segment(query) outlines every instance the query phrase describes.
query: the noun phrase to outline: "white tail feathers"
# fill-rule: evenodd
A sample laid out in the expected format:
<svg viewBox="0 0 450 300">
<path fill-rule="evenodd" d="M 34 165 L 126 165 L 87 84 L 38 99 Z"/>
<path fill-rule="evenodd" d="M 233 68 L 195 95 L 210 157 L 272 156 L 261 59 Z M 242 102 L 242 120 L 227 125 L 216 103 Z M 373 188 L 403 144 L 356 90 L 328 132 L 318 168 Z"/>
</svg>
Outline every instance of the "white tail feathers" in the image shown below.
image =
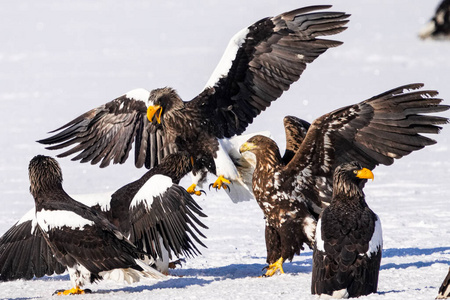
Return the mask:
<svg viewBox="0 0 450 300">
<path fill-rule="evenodd" d="M 123 269 L 116 269 L 109 271 L 101 272 L 100 275 L 104 278 L 102 279 L 107 279 L 122 283 L 126 283 L 130 284 L 133 283 L 138 282 L 143 278 L 147 278 L 162 279 L 166 277 L 165 275 L 141 261 L 136 259 L 136 264 L 144 270 L 140 271 L 131 268 Z"/>
<path fill-rule="evenodd" d="M 236 167 L 238 174 L 238 178 L 230 178 L 232 182 L 230 189 L 227 193 L 233 202 L 237 202 L 248 201 L 254 198 L 252 190 L 252 178 L 256 163 L 256 159 L 253 153 L 247 152 L 240 154 L 239 151 L 240 146 L 254 135 L 263 135 L 268 137 L 272 136 L 269 131 L 263 131 L 254 133 L 236 136 L 229 139 L 220 140 L 225 151 L 226 151 Z"/>
</svg>

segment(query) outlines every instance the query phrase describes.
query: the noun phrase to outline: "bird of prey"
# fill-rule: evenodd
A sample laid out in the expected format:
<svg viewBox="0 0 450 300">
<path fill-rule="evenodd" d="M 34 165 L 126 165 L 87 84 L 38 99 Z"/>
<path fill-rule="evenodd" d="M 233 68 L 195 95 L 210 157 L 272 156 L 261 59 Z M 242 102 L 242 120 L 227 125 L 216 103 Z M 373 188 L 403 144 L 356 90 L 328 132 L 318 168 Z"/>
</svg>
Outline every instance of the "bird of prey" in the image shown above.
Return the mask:
<svg viewBox="0 0 450 300">
<path fill-rule="evenodd" d="M 183 101 L 175 90 L 170 87 L 159 88 L 149 91 L 142 89 L 133 90 L 99 107 L 92 109 L 57 129 L 58 133 L 39 142 L 50 146 L 46 148 L 53 150 L 70 147 L 67 151 L 60 153 L 58 157 L 64 157 L 80 152 L 72 159 L 95 164 L 100 163 L 100 167 L 106 167 L 111 163 L 125 163 L 134 144 L 136 167 L 155 167 L 167 154 L 182 150 L 186 151 L 198 161 L 205 156 L 207 161 L 214 160 L 214 168 L 207 170 L 218 176 L 213 186 L 219 188 L 238 178 L 239 174 L 229 155 L 223 149 L 224 140 L 243 133 L 256 116 L 287 90 L 293 82 L 297 81 L 307 66 L 328 49 L 343 44 L 338 41 L 318 38 L 336 34 L 345 30 L 349 15 L 341 12 L 321 11 L 332 6 L 310 6 L 283 13 L 277 16 L 264 18 L 237 33 L 231 40 L 223 56 L 202 92 L 190 101 Z M 191 193 L 195 192 L 197 181 L 187 189 Z"/>
<path fill-rule="evenodd" d="M 38 180 L 44 177 L 40 174 L 55 173 L 54 177 L 61 180 L 61 171 L 56 161 L 48 157 L 38 156 L 30 162 L 30 178 L 32 191 L 42 186 L 49 190 L 45 192 L 43 199 L 55 199 L 77 206 L 84 206 L 86 211 L 92 211 L 116 230 L 140 250 L 139 258 L 144 258 L 147 265 L 155 262 L 158 270 L 167 272 L 168 260 L 174 255 L 178 257 L 182 254 L 189 257 L 200 253 L 194 242 L 204 246 L 196 234 L 205 237 L 196 226 L 207 228 L 196 216 L 205 217 L 200 208 L 185 189 L 177 184 L 185 171 L 193 168 L 192 160 L 178 152 L 168 156 L 156 167 L 150 170 L 139 179 L 123 187 L 114 193 L 110 199 L 86 199 L 84 204 L 79 204 L 64 192 L 60 184 L 56 188 Z M 48 243 L 44 232 L 37 227 L 36 209 L 32 209 L 25 215 L 0 238 L 0 280 L 29 279 L 46 275 L 59 274 L 65 271 L 67 266 L 60 261 L 52 248 Z M 102 274 L 103 278 L 123 277 L 124 273 L 117 272 Z M 69 230 L 62 223 L 55 227 L 60 231 Z M 43 168 L 42 165 L 53 165 L 53 168 Z M 84 242 L 76 237 L 73 242 Z M 86 253 L 98 257 L 99 253 Z"/>
<path fill-rule="evenodd" d="M 419 31 L 419 37 L 423 39 L 445 39 L 450 37 L 450 0 L 442 0 L 442 1 L 436 10 L 435 14 L 430 21 L 426 23 L 424 27 Z"/>
<path fill-rule="evenodd" d="M 252 182 L 254 195 L 264 214 L 266 222 L 265 237 L 266 241 L 268 269 L 265 275 L 270 276 L 279 270 L 283 272 L 282 263 L 287 260 L 292 260 L 293 256 L 300 253 L 304 242 L 311 248 L 313 244 L 317 217 L 331 201 L 333 183 L 332 178 L 335 167 L 345 162 L 358 161 L 372 171 L 378 164 L 389 165 L 399 158 L 436 142 L 422 134 L 437 134 L 442 128 L 436 125 L 448 123 L 448 118 L 426 114 L 448 110 L 449 106 L 440 104 L 442 100 L 434 97 L 439 93 L 432 90 L 419 90 L 424 84 L 409 84 L 388 91 L 356 104 L 337 109 L 318 118 L 311 124 L 293 117 L 285 118 L 287 147 L 286 154 L 282 158 L 277 144 L 271 139 L 261 136 L 254 136 L 241 146 L 241 152 L 250 151 L 255 154 L 257 162 Z"/>
<path fill-rule="evenodd" d="M 438 296 L 437 295 L 436 299 L 446 299 L 450 298 L 450 267 L 448 272 L 447 275 L 443 281 L 442 284 L 439 289 Z"/>
<path fill-rule="evenodd" d="M 312 294 L 329 295 L 335 298 L 345 298 L 362 296 L 377 292 L 378 278 L 382 252 L 382 232 L 380 219 L 369 207 L 366 202 L 363 187 L 368 178 L 373 180 L 373 173 L 368 169 L 361 166 L 359 162 L 344 163 L 335 168 L 333 179 L 333 192 L 330 205 L 324 209 L 320 216 L 317 224 L 313 254 L 313 264 L 311 290 Z"/>
</svg>

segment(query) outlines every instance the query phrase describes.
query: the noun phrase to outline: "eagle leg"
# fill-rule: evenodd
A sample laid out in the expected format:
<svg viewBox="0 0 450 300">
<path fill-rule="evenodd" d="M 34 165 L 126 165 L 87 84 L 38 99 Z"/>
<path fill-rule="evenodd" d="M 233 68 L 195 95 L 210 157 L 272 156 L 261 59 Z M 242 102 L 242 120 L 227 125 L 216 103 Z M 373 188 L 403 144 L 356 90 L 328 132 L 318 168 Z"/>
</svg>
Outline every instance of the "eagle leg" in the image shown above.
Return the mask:
<svg viewBox="0 0 450 300">
<path fill-rule="evenodd" d="M 265 272 L 264 277 L 270 277 L 272 276 L 279 270 L 281 274 L 284 274 L 284 271 L 282 266 L 283 264 L 283 259 L 281 256 L 277 261 L 265 268 L 267 268 L 266 274 Z"/>
<path fill-rule="evenodd" d="M 196 191 L 195 189 L 197 185 L 194 182 L 192 185 L 187 188 L 187 192 L 191 194 L 196 194 L 194 195 L 200 196 L 202 192 L 206 195 L 206 192 L 204 190 L 200 190 Z"/>
<path fill-rule="evenodd" d="M 211 183 L 209 187 L 211 188 L 211 186 L 217 190 L 223 187 L 223 189 L 230 189 L 229 184 L 231 184 L 231 182 L 227 179 L 222 176 L 224 175 L 220 175 L 212 185 Z"/>
<path fill-rule="evenodd" d="M 71 289 L 67 290 L 56 291 L 55 294 L 59 295 L 57 296 L 66 295 L 71 295 L 82 294 L 91 293 L 91 290 L 87 289 L 85 290 L 79 289 L 81 288 L 77 286 Z"/>
</svg>

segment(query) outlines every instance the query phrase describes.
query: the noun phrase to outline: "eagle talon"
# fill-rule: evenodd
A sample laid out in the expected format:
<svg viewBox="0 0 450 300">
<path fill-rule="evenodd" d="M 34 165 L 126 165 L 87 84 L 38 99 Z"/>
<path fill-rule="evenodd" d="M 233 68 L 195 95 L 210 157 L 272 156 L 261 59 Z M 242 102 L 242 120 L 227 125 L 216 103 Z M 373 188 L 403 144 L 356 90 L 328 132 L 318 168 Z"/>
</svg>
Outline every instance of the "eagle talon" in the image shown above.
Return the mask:
<svg viewBox="0 0 450 300">
<path fill-rule="evenodd" d="M 206 195 L 206 192 L 203 190 L 197 190 L 199 191 L 195 190 L 195 189 L 197 185 L 194 183 L 186 189 L 188 193 L 198 195 L 196 196 L 200 196 L 202 192 Z"/>
<path fill-rule="evenodd" d="M 58 290 L 53 293 L 53 295 L 59 295 L 57 296 L 68 295 L 75 295 L 91 293 L 93 292 L 89 289 L 84 289 L 86 290 L 79 289 L 81 288 L 77 286 L 73 288 L 68 290 Z"/>
<path fill-rule="evenodd" d="M 266 269 L 267 269 L 266 273 L 262 276 L 265 277 L 270 277 L 272 276 L 279 270 L 281 274 L 284 274 L 284 271 L 282 267 L 283 263 L 283 259 L 281 256 L 277 261 L 273 263 L 268 266 L 264 267 L 263 270 Z"/>
<path fill-rule="evenodd" d="M 230 192 L 230 186 L 228 185 L 232 183 L 227 179 L 220 175 L 216 180 L 215 182 L 209 185 L 209 189 L 211 189 L 211 186 L 216 189 L 216 191 L 222 188 L 225 190 L 228 189 Z"/>
<path fill-rule="evenodd" d="M 170 262 L 169 264 L 169 268 L 171 269 L 175 269 L 177 265 L 181 267 L 182 267 L 182 263 L 185 263 L 186 262 L 185 259 L 181 258 L 182 259 L 179 259 L 175 261 Z"/>
</svg>

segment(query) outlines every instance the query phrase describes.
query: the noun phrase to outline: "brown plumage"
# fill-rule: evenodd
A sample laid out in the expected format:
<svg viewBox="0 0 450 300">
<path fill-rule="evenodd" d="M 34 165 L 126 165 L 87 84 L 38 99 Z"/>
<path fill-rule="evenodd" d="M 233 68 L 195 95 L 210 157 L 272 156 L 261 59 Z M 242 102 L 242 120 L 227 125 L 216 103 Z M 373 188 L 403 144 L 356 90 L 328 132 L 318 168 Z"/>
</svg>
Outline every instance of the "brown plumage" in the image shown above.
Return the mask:
<svg viewBox="0 0 450 300">
<path fill-rule="evenodd" d="M 341 108 L 317 118 L 311 125 L 289 116 L 285 123 L 290 128 L 286 129 L 287 149 L 297 149 L 295 155 L 290 159 L 287 153 L 282 160 L 278 147 L 274 141 L 267 137 L 255 136 L 241 146 L 241 151 L 252 151 L 256 156 L 257 163 L 253 178 L 253 190 L 257 201 L 264 213 L 266 221 L 266 232 L 267 262 L 272 265 L 279 260 L 289 260 L 302 249 L 302 244 L 313 245 L 316 218 L 331 201 L 333 172 L 336 166 L 346 162 L 358 161 L 372 171 L 378 164 L 391 165 L 395 160 L 436 142 L 421 133 L 437 134 L 441 128 L 437 125 L 448 123 L 447 118 L 427 114 L 449 110 L 448 106 L 440 104 L 442 100 L 435 98 L 437 91 L 407 91 L 421 88 L 423 84 L 412 84 L 396 88 L 354 105 Z M 278 264 L 270 268 L 269 275 L 282 266 Z M 298 124 L 297 130 L 293 124 Z"/>
</svg>

